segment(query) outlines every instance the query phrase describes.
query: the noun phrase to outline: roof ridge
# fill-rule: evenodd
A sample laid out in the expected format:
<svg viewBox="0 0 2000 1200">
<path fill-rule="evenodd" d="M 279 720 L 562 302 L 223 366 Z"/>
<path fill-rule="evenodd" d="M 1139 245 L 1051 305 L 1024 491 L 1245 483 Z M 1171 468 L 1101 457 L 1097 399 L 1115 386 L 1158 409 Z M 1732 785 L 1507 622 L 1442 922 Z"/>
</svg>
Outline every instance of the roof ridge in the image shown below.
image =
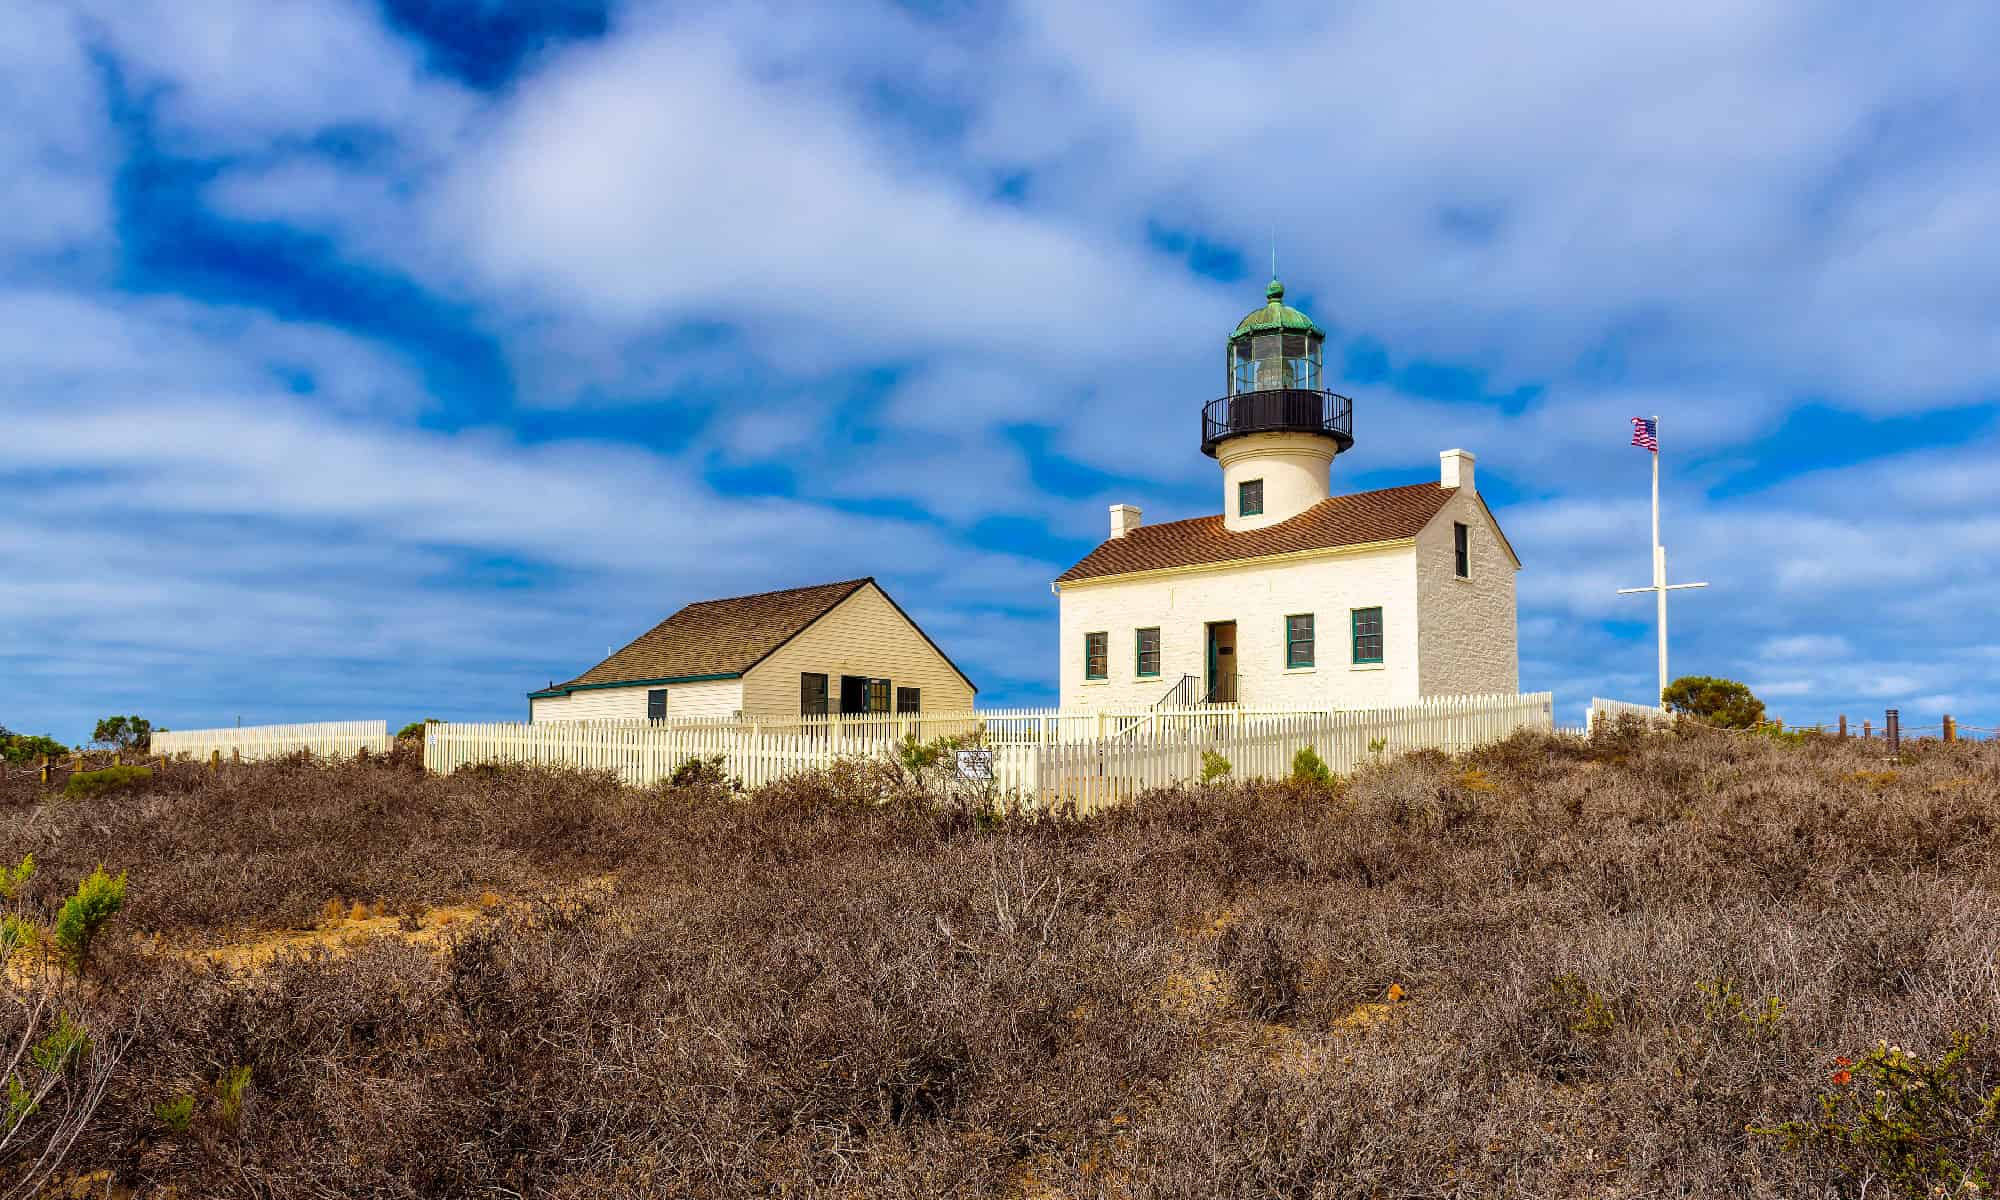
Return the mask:
<svg viewBox="0 0 2000 1200">
<path fill-rule="evenodd" d="M 761 592 L 728 597 L 720 597 L 689 602 L 684 608 L 752 600 L 840 587 L 855 588 L 874 581 L 873 575 L 859 578 L 770 590 Z"/>
<path fill-rule="evenodd" d="M 1435 487 L 1440 491 L 1451 491 L 1456 489 L 1442 488 L 1427 482 L 1413 483 L 1329 496 L 1314 503 L 1292 517 L 1257 528 L 1262 529 L 1274 527 L 1307 515 L 1323 505 L 1343 500 L 1357 499 L 1394 492 Z M 1196 522 L 1226 519 L 1226 513 L 1215 513 L 1139 526 L 1127 533 L 1127 537 L 1151 531 L 1158 531 Z M 1231 532 L 1256 532 L 1256 530 Z"/>
</svg>

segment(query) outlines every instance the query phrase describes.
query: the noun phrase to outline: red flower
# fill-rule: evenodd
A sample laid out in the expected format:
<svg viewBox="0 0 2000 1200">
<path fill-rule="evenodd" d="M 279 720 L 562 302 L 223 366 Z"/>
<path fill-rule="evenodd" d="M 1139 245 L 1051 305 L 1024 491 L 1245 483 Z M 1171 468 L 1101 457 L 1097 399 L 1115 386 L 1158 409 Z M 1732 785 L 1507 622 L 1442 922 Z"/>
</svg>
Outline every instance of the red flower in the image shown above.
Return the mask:
<svg viewBox="0 0 2000 1200">
<path fill-rule="evenodd" d="M 1835 1066 L 1841 1068 L 1849 1067 L 1853 1065 L 1852 1060 L 1844 1056 L 1836 1056 L 1833 1061 Z"/>
<path fill-rule="evenodd" d="M 1850 1082 L 1851 1078 L 1851 1072 L 1844 1068 L 1832 1074 L 1830 1078 L 1833 1083 L 1837 1085 L 1844 1085 Z"/>
</svg>

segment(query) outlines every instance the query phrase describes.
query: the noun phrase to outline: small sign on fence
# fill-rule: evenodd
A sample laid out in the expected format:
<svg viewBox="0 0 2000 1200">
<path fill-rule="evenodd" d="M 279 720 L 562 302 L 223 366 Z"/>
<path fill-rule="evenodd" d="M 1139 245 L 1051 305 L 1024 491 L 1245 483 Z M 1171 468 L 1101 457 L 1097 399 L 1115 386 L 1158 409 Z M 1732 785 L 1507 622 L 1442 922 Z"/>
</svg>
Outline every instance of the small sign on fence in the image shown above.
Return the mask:
<svg viewBox="0 0 2000 1200">
<path fill-rule="evenodd" d="M 961 749 L 956 751 L 957 770 L 961 779 L 977 782 L 990 782 L 994 779 L 993 764 L 994 757 L 992 750 Z"/>
</svg>

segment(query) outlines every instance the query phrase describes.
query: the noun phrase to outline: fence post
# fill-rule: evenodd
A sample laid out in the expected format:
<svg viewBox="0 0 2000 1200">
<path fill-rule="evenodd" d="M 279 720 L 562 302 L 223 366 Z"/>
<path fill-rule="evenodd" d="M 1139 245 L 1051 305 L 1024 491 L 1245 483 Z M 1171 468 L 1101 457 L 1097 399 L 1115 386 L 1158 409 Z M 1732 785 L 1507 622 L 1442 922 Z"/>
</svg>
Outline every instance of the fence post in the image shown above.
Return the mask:
<svg viewBox="0 0 2000 1200">
<path fill-rule="evenodd" d="M 1948 713 L 1942 717 L 1942 740 L 1948 743 L 1956 741 L 1956 728 L 1954 720 Z"/>
<path fill-rule="evenodd" d="M 1892 756 L 1900 753 L 1900 733 L 1899 710 L 1894 708 L 1886 709 L 1884 732 L 1889 745 L 1889 751 Z"/>
<path fill-rule="evenodd" d="M 1872 740 L 1873 733 L 1872 720 L 1864 719 L 1862 726 L 1862 740 L 1867 741 Z"/>
<path fill-rule="evenodd" d="M 210 765 L 211 772 L 219 772 L 221 763 L 221 753 L 219 749 L 215 749 L 211 751 Z"/>
<path fill-rule="evenodd" d="M 39 768 L 40 782 L 44 784 L 48 784 L 50 777 L 50 773 L 49 756 L 45 753 L 39 756 Z"/>
<path fill-rule="evenodd" d="M 1841 714 L 1838 719 L 1838 738 L 1842 741 L 1847 740 L 1849 735 L 1847 719 L 1845 714 Z"/>
</svg>

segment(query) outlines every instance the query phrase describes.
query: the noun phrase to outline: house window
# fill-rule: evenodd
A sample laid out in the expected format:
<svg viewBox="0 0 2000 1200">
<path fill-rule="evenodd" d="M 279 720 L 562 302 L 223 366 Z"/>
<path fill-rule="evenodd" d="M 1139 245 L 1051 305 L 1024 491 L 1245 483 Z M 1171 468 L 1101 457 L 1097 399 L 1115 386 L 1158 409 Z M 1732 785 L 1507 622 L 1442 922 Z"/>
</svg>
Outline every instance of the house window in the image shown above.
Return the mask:
<svg viewBox="0 0 2000 1200">
<path fill-rule="evenodd" d="M 839 711 L 843 714 L 866 714 L 869 710 L 869 691 L 870 679 L 862 676 L 842 675 L 840 682 Z"/>
<path fill-rule="evenodd" d="M 1264 512 L 1263 493 L 1263 481 L 1259 479 L 1239 482 L 1239 517 L 1260 515 Z"/>
<path fill-rule="evenodd" d="M 891 681 L 887 679 L 870 679 L 868 683 L 868 711 L 872 714 L 886 714 L 890 713 Z"/>
<path fill-rule="evenodd" d="M 667 701 L 668 693 L 666 689 L 652 689 L 647 692 L 647 719 L 652 720 L 665 720 L 667 713 Z"/>
<path fill-rule="evenodd" d="M 1378 607 L 1352 609 L 1353 662 L 1359 664 L 1381 663 L 1383 659 L 1383 639 L 1382 608 Z"/>
<path fill-rule="evenodd" d="M 1156 677 L 1160 674 L 1161 666 L 1160 650 L 1161 646 L 1159 627 L 1136 629 L 1136 653 L 1135 674 L 1140 677 Z"/>
<path fill-rule="evenodd" d="M 1103 632 L 1086 633 L 1085 640 L 1085 678 L 1089 680 L 1101 680 L 1107 678 L 1108 670 L 1108 634 Z"/>
<path fill-rule="evenodd" d="M 1459 578 L 1469 578 L 1469 533 L 1468 526 L 1462 523 L 1454 523 L 1455 574 Z"/>
<path fill-rule="evenodd" d="M 1315 665 L 1315 634 L 1313 614 L 1297 614 L 1286 617 L 1286 664 L 1288 668 L 1311 667 Z"/>
<path fill-rule="evenodd" d="M 800 711 L 803 716 L 825 716 L 828 712 L 828 676 L 823 673 L 801 673 Z"/>
<path fill-rule="evenodd" d="M 897 687 L 896 692 L 896 710 L 898 714 L 915 714 L 920 712 L 920 689 L 913 687 Z"/>
</svg>

